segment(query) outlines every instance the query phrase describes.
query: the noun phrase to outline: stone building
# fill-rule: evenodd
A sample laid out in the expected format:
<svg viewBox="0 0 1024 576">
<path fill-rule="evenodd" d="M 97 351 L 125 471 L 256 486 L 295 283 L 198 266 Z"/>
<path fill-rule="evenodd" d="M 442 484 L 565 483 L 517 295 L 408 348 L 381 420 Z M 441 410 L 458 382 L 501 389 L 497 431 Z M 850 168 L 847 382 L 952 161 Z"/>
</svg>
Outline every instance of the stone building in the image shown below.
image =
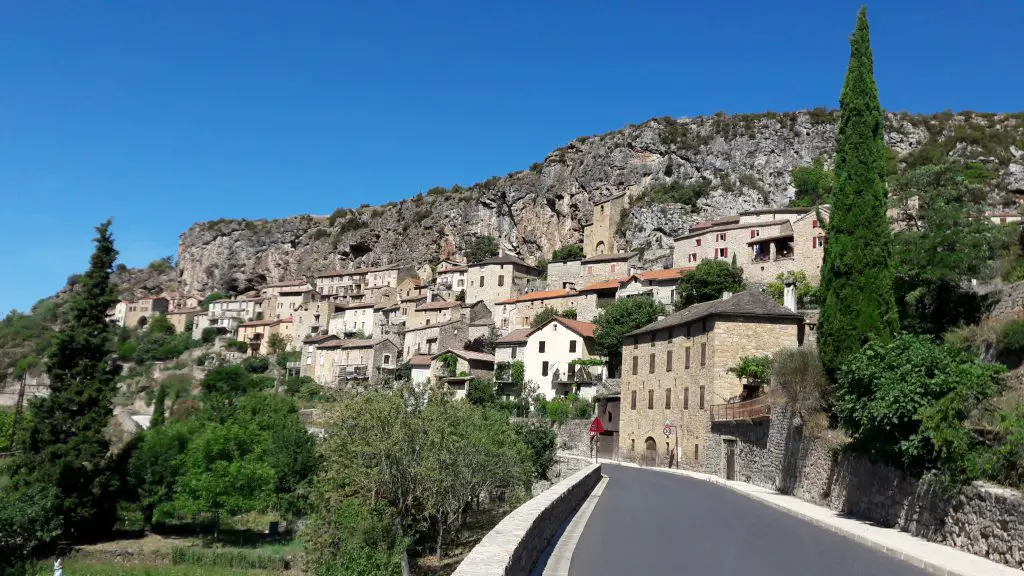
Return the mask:
<svg viewBox="0 0 1024 576">
<path fill-rule="evenodd" d="M 576 311 L 576 318 L 583 321 L 592 321 L 597 315 L 597 298 L 595 293 L 582 293 L 571 290 L 556 289 L 543 291 L 530 292 L 508 299 L 495 302 L 495 323 L 498 330 L 507 331 L 531 326 L 534 317 L 546 308 L 550 307 L 560 312 L 571 310 Z"/>
<path fill-rule="evenodd" d="M 459 349 L 448 349 L 436 354 L 431 357 L 431 372 L 438 386 L 442 386 L 447 390 L 454 392 L 455 398 L 465 397 L 469 382 L 474 379 L 490 379 L 493 375 L 495 357 L 490 354 Z M 454 369 L 447 367 L 443 357 L 450 354 L 456 358 Z"/>
<path fill-rule="evenodd" d="M 376 386 L 394 378 L 398 362 L 398 347 L 389 339 L 349 339 L 331 338 L 314 344 L 311 376 L 321 385 L 340 388 L 363 389 Z"/>
<path fill-rule="evenodd" d="M 530 281 L 541 277 L 542 271 L 527 264 L 517 257 L 509 254 L 503 254 L 469 266 L 467 274 L 468 278 L 465 301 L 470 302 L 483 301 L 491 310 L 497 301 L 507 299 L 522 293 Z"/>
<path fill-rule="evenodd" d="M 616 253 L 620 250 L 615 239 L 615 231 L 622 213 L 627 207 L 628 198 L 625 191 L 594 204 L 592 218 L 590 222 L 583 225 L 584 241 L 584 253 L 589 257 Z"/>
<path fill-rule="evenodd" d="M 496 384 L 502 386 L 503 395 L 507 397 L 511 392 L 511 371 L 509 366 L 512 362 L 523 361 L 528 337 L 532 330 L 531 328 L 519 328 L 495 340 L 495 370 L 494 379 Z"/>
<path fill-rule="evenodd" d="M 324 300 L 314 300 L 305 303 L 293 312 L 292 316 L 294 333 L 297 341 L 315 336 L 329 333 L 329 321 L 341 304 Z"/>
<path fill-rule="evenodd" d="M 597 385 L 593 398 L 596 406 L 596 417 L 600 419 L 604 430 L 598 436 L 598 457 L 618 459 L 619 428 L 621 417 L 621 379 L 609 379 Z"/>
<path fill-rule="evenodd" d="M 743 268 L 745 280 L 760 283 L 771 282 L 779 274 L 791 271 L 804 271 L 809 281 L 816 284 L 819 280 L 826 240 L 823 225 L 828 223 L 829 206 L 806 208 L 778 208 L 748 211 L 733 217 L 712 222 L 704 222 L 694 226 L 688 233 L 674 239 L 673 261 L 677 266 L 684 263 L 690 267 L 706 259 L 719 259 L 730 261 L 735 256 L 737 264 Z"/>
<path fill-rule="evenodd" d="M 346 302 L 355 302 L 372 301 L 379 290 L 386 287 L 397 288 L 399 283 L 399 266 L 385 266 L 383 267 L 359 268 L 328 273 L 317 275 L 315 279 L 315 287 L 324 299 Z"/>
<path fill-rule="evenodd" d="M 593 397 L 594 387 L 606 377 L 606 367 L 596 352 L 594 338 L 595 324 L 559 317 L 555 317 L 529 332 L 523 350 L 524 380 L 539 385 L 539 392 L 549 399 L 571 393 L 575 393 L 585 398 Z"/>
<path fill-rule="evenodd" d="M 316 349 L 318 345 L 329 342 L 342 340 L 342 338 L 332 334 L 318 334 L 309 336 L 301 341 L 300 376 L 307 376 L 316 380 L 317 357 L 316 353 Z"/>
<path fill-rule="evenodd" d="M 580 282 L 584 285 L 611 280 L 625 279 L 632 274 L 635 266 L 638 262 L 638 255 L 634 253 L 614 253 L 589 257 L 581 261 L 580 274 Z"/>
<path fill-rule="evenodd" d="M 375 304 L 371 302 L 340 304 L 328 322 L 328 332 L 339 336 L 354 335 L 360 333 L 366 336 L 374 335 L 376 317 L 374 312 Z"/>
<path fill-rule="evenodd" d="M 167 312 L 166 317 L 174 328 L 176 333 L 191 332 L 194 324 L 194 320 L 195 316 L 203 311 L 200 309 L 197 308 L 193 309 L 181 309 Z"/>
<path fill-rule="evenodd" d="M 233 335 L 241 323 L 261 319 L 263 315 L 263 307 L 264 299 L 259 297 L 253 298 L 240 298 L 216 300 L 210 303 L 207 315 L 209 326 L 221 328 Z"/>
<path fill-rule="evenodd" d="M 436 301 L 432 302 L 424 302 L 416 306 L 406 318 L 406 325 L 407 329 L 412 329 L 430 325 L 443 323 L 461 317 L 462 303 L 455 301 L 450 302 L 446 301 Z"/>
<path fill-rule="evenodd" d="M 430 386 L 432 379 L 431 370 L 432 360 L 432 356 L 425 354 L 418 354 L 411 357 L 409 361 L 411 369 L 411 379 L 412 383 L 418 386 Z"/>
<path fill-rule="evenodd" d="M 616 299 L 635 296 L 649 296 L 670 309 L 676 299 L 676 291 L 678 283 L 683 274 L 693 270 L 693 267 L 654 270 L 635 273 L 621 283 L 616 294 Z"/>
<path fill-rule="evenodd" d="M 127 314 L 128 302 L 123 300 L 119 302 L 107 312 L 106 317 L 108 322 L 119 327 L 124 327 Z"/>
<path fill-rule="evenodd" d="M 258 320 L 241 323 L 238 327 L 236 339 L 249 344 L 250 354 L 254 356 L 259 355 L 265 355 L 270 353 L 269 342 L 271 337 L 276 334 L 283 338 L 285 342 L 290 344 L 294 340 L 292 319 L 272 319 Z"/>
<path fill-rule="evenodd" d="M 626 335 L 622 355 L 621 417 L 619 454 L 623 458 L 663 465 L 677 460 L 685 468 L 712 472 L 718 463 L 710 463 L 700 455 L 708 442 L 713 412 L 758 392 L 746 390 L 740 380 L 728 371 L 743 357 L 771 354 L 780 349 L 798 347 L 802 341 L 803 317 L 758 291 L 749 290 L 726 298 L 694 305 Z"/>
<path fill-rule="evenodd" d="M 451 291 L 457 293 L 467 288 L 468 284 L 468 280 L 467 276 L 469 269 L 467 265 L 457 265 L 446 261 L 438 265 L 435 283 L 439 290 Z"/>
<path fill-rule="evenodd" d="M 571 290 L 576 290 L 582 287 L 586 283 L 581 280 L 582 270 L 582 258 L 578 259 L 561 261 L 552 261 L 547 264 L 547 280 L 548 284 L 552 289 Z"/>
<path fill-rule="evenodd" d="M 316 294 L 312 287 L 304 280 L 293 280 L 266 285 L 262 291 L 262 295 L 266 300 L 264 306 L 264 317 L 268 319 L 281 319 L 291 317 L 307 303 L 315 300 Z"/>
<path fill-rule="evenodd" d="M 1000 225 L 1009 224 L 1020 224 L 1022 220 L 1022 216 L 1019 212 L 1003 211 L 986 211 L 985 216 L 994 224 Z"/>
<path fill-rule="evenodd" d="M 156 314 L 166 314 L 169 310 L 169 302 L 166 298 L 160 297 L 147 297 L 134 301 L 130 301 L 126 303 L 124 318 L 124 326 L 131 328 L 144 329 Z"/>
<path fill-rule="evenodd" d="M 460 317 L 449 321 L 416 328 L 407 328 L 404 333 L 403 346 L 403 358 L 410 358 L 417 354 L 433 355 L 444 349 L 462 349 L 469 339 L 469 322 Z"/>
</svg>

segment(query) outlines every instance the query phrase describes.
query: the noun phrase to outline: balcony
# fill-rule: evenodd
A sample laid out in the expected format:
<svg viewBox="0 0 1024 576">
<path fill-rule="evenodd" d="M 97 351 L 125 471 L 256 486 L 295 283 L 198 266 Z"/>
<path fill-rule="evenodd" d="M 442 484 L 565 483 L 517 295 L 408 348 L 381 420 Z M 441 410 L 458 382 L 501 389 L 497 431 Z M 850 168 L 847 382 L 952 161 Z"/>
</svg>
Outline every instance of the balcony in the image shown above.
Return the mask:
<svg viewBox="0 0 1024 576">
<path fill-rule="evenodd" d="M 555 368 L 552 377 L 552 383 L 565 385 L 584 384 L 595 384 L 603 381 L 604 366 L 572 365 L 563 365 Z"/>
<path fill-rule="evenodd" d="M 339 365 L 335 367 L 335 378 L 337 381 L 356 380 L 369 379 L 369 372 L 366 364 L 348 364 L 346 365 Z"/>
<path fill-rule="evenodd" d="M 756 420 L 770 417 L 771 408 L 767 396 L 762 396 L 748 401 L 711 405 L 710 410 L 711 422 L 725 422 L 751 420 Z"/>
</svg>

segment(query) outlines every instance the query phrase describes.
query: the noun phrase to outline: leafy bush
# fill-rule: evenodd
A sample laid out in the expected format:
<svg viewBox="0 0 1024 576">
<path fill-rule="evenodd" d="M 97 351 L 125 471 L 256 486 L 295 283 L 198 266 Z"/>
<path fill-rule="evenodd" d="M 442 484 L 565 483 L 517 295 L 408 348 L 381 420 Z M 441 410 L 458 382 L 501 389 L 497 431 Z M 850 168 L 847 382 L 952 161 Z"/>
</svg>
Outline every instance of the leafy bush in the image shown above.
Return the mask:
<svg viewBox="0 0 1024 576">
<path fill-rule="evenodd" d="M 810 283 L 804 271 L 789 271 L 791 272 L 781 273 L 777 275 L 774 281 L 770 282 L 765 285 L 765 292 L 779 304 L 784 304 L 784 292 L 786 283 L 791 282 L 795 284 L 798 308 L 816 306 L 818 302 L 818 287 Z"/>
<path fill-rule="evenodd" d="M 661 204 L 680 204 L 693 206 L 711 190 L 712 180 L 706 177 L 702 177 L 695 182 L 685 183 L 675 180 L 667 182 L 657 181 L 648 186 L 637 199 L 637 203 L 650 202 Z"/>
<path fill-rule="evenodd" d="M 817 156 L 810 166 L 802 166 L 794 168 L 791 172 L 791 183 L 796 189 L 795 198 L 790 202 L 790 206 L 797 207 L 809 207 L 828 203 L 835 180 L 834 172 L 825 168 L 823 156 Z"/>
<path fill-rule="evenodd" d="M 251 550 L 234 549 L 230 550 L 209 549 L 191 546 L 187 547 L 173 546 L 171 550 L 171 564 L 176 565 L 186 565 L 207 568 L 225 568 L 249 570 L 275 570 L 282 571 L 289 570 L 291 566 L 290 560 L 285 557 L 270 555 Z"/>
<path fill-rule="evenodd" d="M 258 356 L 254 357 L 245 357 L 240 364 L 247 372 L 254 374 L 262 374 L 268 371 L 270 367 L 270 360 L 265 356 Z"/>
<path fill-rule="evenodd" d="M 559 310 L 549 306 L 547 306 L 535 315 L 531 322 L 531 327 L 535 328 L 540 326 L 556 316 L 571 319 L 577 319 L 577 313 L 575 309 Z"/>
<path fill-rule="evenodd" d="M 249 351 L 249 347 L 248 343 L 242 341 L 236 340 L 231 340 L 225 343 L 225 347 L 229 350 L 238 352 L 245 353 Z"/>
<path fill-rule="evenodd" d="M 1006 324 L 1001 331 L 998 340 L 998 347 L 1001 352 L 1019 355 L 1024 355 L 1024 321 L 1018 320 Z"/>
<path fill-rule="evenodd" d="M 695 269 L 682 276 L 677 287 L 677 299 L 675 305 L 675 310 L 681 310 L 693 304 L 715 300 L 722 297 L 723 292 L 738 292 L 744 290 L 743 269 L 724 260 L 705 259 L 698 264 Z"/>
<path fill-rule="evenodd" d="M 204 344 L 212 344 L 217 337 L 227 333 L 227 330 L 223 327 L 218 327 L 211 326 L 204 328 L 201 332 L 201 342 Z"/>
<path fill-rule="evenodd" d="M 736 375 L 738 378 L 753 382 L 762 383 L 766 383 L 771 379 L 772 373 L 772 356 L 747 356 L 741 357 L 737 365 L 728 369 L 728 371 Z"/>
<path fill-rule="evenodd" d="M 173 256 L 168 256 L 152 261 L 148 265 L 148 269 L 160 273 L 165 273 L 174 269 L 174 260 Z"/>
<path fill-rule="evenodd" d="M 530 422 L 518 422 L 513 424 L 513 429 L 520 441 L 524 443 L 530 452 L 530 457 L 535 479 L 547 479 L 547 472 L 554 463 L 556 444 L 556 434 L 551 428 Z"/>
<path fill-rule="evenodd" d="M 557 397 L 550 401 L 543 401 L 543 408 L 539 407 L 538 412 L 542 411 L 545 418 L 556 424 L 563 424 L 569 420 L 578 419 L 590 419 L 593 415 L 593 405 L 591 401 L 580 398 L 574 394 L 570 394 L 562 397 Z"/>
<path fill-rule="evenodd" d="M 581 259 L 585 257 L 583 245 L 581 244 L 571 244 L 567 245 L 564 245 L 553 251 L 551 258 L 552 261 L 561 261 Z"/>
<path fill-rule="evenodd" d="M 482 235 L 474 238 L 467 251 L 467 258 L 470 264 L 476 263 L 498 255 L 500 247 L 498 240 L 494 236 L 486 235 Z"/>
<path fill-rule="evenodd" d="M 826 405 L 829 382 L 816 350 L 808 347 L 792 349 L 783 349 L 776 352 L 771 359 L 771 390 L 775 401 L 787 405 L 802 422 L 806 422 L 816 415 L 822 412 Z"/>
<path fill-rule="evenodd" d="M 600 312 L 594 322 L 597 326 L 595 337 L 597 351 L 600 355 L 608 357 L 609 373 L 614 376 L 618 374 L 622 355 L 622 338 L 624 334 L 640 328 L 657 320 L 664 312 L 664 307 L 652 298 L 644 296 L 619 299 L 604 307 Z"/>
<path fill-rule="evenodd" d="M 982 452 L 978 458 L 978 471 L 980 476 L 1003 485 L 1019 489 L 1024 488 L 1024 406 L 1017 406 L 1000 414 L 1000 419 L 997 430 L 1000 441 L 993 447 Z"/>
<path fill-rule="evenodd" d="M 835 397 L 835 411 L 840 423 L 851 436 L 854 448 L 914 473 L 941 466 L 945 470 L 959 475 L 967 466 L 964 461 L 971 448 L 970 434 L 964 423 L 971 411 L 1001 389 L 1002 366 L 978 362 L 969 354 L 926 337 L 903 334 L 888 342 L 870 342 L 843 364 L 839 371 Z"/>
<path fill-rule="evenodd" d="M 469 382 L 467 390 L 466 399 L 471 403 L 478 406 L 489 406 L 494 404 L 497 400 L 494 383 L 490 380 L 474 379 Z"/>
</svg>

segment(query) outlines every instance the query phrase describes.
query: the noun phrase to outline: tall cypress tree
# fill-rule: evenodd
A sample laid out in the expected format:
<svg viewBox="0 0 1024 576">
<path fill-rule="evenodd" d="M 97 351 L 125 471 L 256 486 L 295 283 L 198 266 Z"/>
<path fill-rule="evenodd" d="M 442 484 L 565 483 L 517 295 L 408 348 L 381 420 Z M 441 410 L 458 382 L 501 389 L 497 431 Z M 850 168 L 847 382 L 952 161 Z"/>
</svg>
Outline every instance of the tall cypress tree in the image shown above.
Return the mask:
<svg viewBox="0 0 1024 576">
<path fill-rule="evenodd" d="M 892 256 L 892 238 L 886 211 L 884 119 L 874 79 L 866 7 L 861 7 L 851 41 L 851 56 L 840 100 L 841 116 L 837 129 L 835 162 L 836 184 L 832 195 L 831 212 L 827 230 L 828 240 L 821 272 L 822 305 L 818 334 L 822 362 L 833 375 L 845 358 L 859 350 L 868 339 L 887 339 L 898 330 L 898 319 L 893 292 L 894 272 Z"/>
<path fill-rule="evenodd" d="M 112 475 L 107 472 L 108 442 L 103 433 L 111 417 L 117 370 L 110 360 L 114 338 L 113 330 L 106 318 L 107 311 L 117 300 L 109 279 L 117 256 L 108 221 L 97 227 L 96 246 L 88 269 L 65 307 L 65 314 L 47 359 L 46 370 L 50 380 L 50 395 L 33 404 L 31 423 L 17 467 L 21 484 L 55 488 L 54 510 L 61 524 L 64 537 L 73 540 L 96 535 L 111 528 L 115 512 L 115 502 L 108 498 L 113 488 Z"/>
</svg>

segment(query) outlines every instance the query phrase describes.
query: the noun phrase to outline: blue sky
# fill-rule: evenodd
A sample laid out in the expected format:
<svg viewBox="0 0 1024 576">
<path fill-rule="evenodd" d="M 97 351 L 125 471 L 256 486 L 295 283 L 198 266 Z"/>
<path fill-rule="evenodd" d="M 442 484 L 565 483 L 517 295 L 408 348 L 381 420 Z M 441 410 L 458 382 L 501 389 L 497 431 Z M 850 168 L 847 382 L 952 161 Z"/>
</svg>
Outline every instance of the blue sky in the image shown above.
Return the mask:
<svg viewBox="0 0 1024 576">
<path fill-rule="evenodd" d="M 396 200 L 437 185 L 467 184 L 526 167 L 577 136 L 604 132 L 656 116 L 836 107 L 858 2 L 646 2 L 543 1 L 491 2 L 292 2 L 278 1 L 73 2 L 45 1 L 0 3 L 0 243 L 0 311 L 27 306 L 60 288 L 67 276 L 86 267 L 94 225 L 111 216 L 122 261 L 133 267 L 176 252 L 178 235 L 195 221 L 219 218 L 270 218 Z M 1022 111 L 1024 3 L 1015 0 L 968 3 L 935 0 L 878 2 L 869 6 L 879 94 L 886 109 L 931 112 L 945 110 Z"/>
</svg>

